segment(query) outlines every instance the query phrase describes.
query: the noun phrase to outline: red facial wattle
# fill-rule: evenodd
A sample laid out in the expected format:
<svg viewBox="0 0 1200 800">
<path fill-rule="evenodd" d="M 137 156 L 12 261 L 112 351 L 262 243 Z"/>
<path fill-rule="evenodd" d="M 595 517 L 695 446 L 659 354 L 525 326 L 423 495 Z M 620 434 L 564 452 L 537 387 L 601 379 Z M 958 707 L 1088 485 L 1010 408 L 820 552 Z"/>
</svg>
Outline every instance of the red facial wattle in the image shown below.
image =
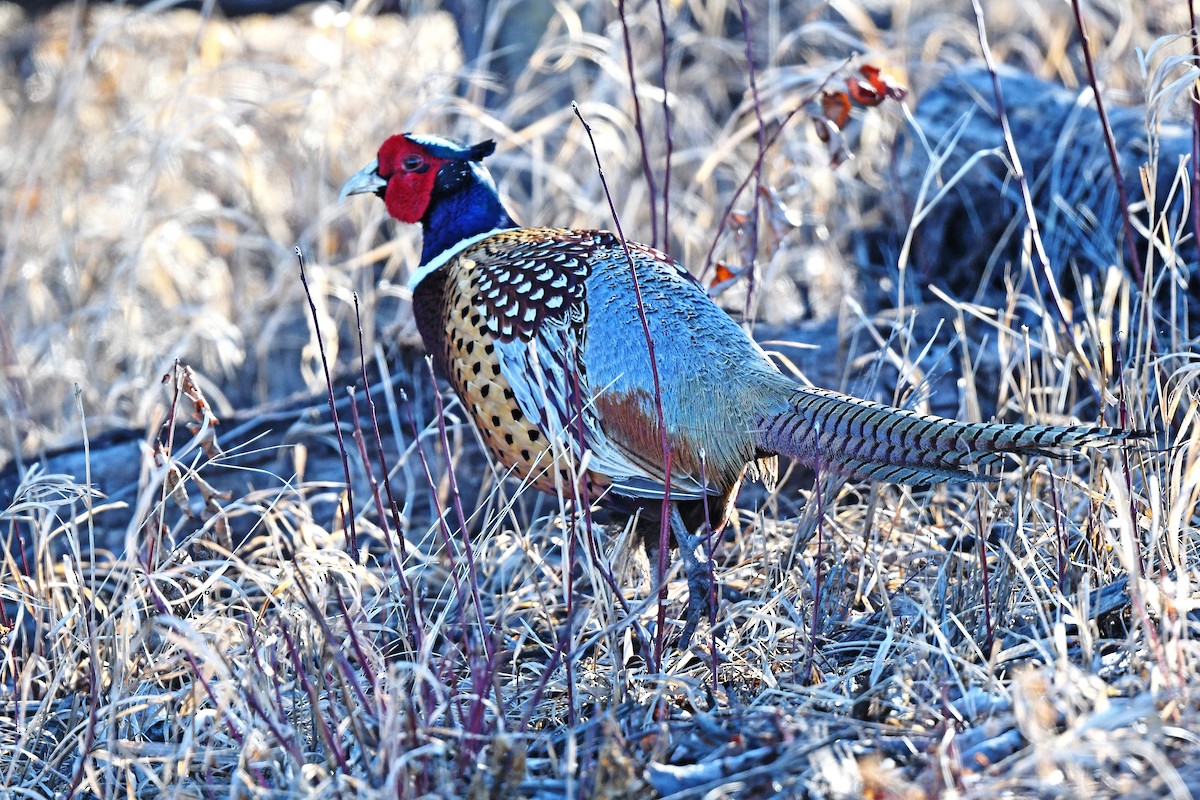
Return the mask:
<svg viewBox="0 0 1200 800">
<path fill-rule="evenodd" d="M 378 173 L 387 183 L 384 199 L 389 214 L 397 220 L 407 223 L 419 223 L 427 211 L 438 172 L 446 160 L 432 155 L 426 148 L 402 135 L 394 135 L 381 146 L 378 155 Z"/>
</svg>

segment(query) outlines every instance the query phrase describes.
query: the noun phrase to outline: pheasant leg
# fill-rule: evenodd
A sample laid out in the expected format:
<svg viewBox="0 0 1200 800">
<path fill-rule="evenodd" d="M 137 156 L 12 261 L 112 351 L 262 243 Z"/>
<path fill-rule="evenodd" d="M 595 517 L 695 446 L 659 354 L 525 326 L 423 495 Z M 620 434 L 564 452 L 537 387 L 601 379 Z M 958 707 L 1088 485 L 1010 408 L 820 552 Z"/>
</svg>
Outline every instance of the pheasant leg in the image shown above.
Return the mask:
<svg viewBox="0 0 1200 800">
<path fill-rule="evenodd" d="M 711 622 L 715 616 L 715 587 L 709 561 L 700 559 L 698 552 L 705 540 L 704 529 L 700 529 L 701 533 L 692 533 L 685 524 L 677 506 L 672 504 L 670 514 L 671 528 L 680 550 L 689 591 L 689 595 L 685 616 L 685 625 L 679 641 L 679 647 L 686 649 L 702 616 L 707 610 Z"/>
</svg>

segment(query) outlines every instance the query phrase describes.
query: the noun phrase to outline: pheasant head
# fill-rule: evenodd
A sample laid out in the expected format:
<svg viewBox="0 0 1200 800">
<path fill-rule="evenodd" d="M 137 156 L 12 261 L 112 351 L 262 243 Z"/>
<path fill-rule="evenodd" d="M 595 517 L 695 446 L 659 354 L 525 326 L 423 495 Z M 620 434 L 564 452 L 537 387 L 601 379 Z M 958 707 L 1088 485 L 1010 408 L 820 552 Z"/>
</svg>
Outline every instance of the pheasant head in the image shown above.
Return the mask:
<svg viewBox="0 0 1200 800">
<path fill-rule="evenodd" d="M 349 179 L 341 190 L 341 198 L 354 194 L 373 193 L 383 199 L 389 214 L 400 222 L 423 225 L 422 264 L 426 264 L 461 242 L 482 233 L 516 226 L 501 202 L 494 182 L 481 161 L 495 150 L 495 143 L 489 139 L 471 146 L 448 138 L 405 133 L 392 136 L 380 147 L 377 158 Z"/>
</svg>

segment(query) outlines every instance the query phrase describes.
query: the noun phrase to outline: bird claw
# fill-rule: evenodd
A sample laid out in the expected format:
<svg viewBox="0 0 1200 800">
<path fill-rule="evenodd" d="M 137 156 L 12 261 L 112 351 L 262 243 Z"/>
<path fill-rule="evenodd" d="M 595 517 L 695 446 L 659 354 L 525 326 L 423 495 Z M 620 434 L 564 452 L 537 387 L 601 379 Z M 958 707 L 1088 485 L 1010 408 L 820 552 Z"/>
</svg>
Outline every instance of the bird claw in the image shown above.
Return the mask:
<svg viewBox="0 0 1200 800">
<path fill-rule="evenodd" d="M 706 569 L 705 574 L 697 579 L 688 576 L 689 597 L 684 618 L 685 623 L 678 644 L 679 648 L 685 650 L 690 646 L 690 641 L 701 619 L 707 610 L 711 613 L 712 582 L 709 580 Z"/>
<path fill-rule="evenodd" d="M 715 617 L 715 587 L 709 561 L 700 561 L 697 552 L 705 537 L 697 535 L 688 531 L 677 510 L 672 509 L 671 518 L 672 529 L 679 547 L 689 591 L 689 595 L 684 620 L 685 624 L 678 643 L 679 649 L 687 649 L 699 623 L 706 611 L 711 621 Z"/>
</svg>

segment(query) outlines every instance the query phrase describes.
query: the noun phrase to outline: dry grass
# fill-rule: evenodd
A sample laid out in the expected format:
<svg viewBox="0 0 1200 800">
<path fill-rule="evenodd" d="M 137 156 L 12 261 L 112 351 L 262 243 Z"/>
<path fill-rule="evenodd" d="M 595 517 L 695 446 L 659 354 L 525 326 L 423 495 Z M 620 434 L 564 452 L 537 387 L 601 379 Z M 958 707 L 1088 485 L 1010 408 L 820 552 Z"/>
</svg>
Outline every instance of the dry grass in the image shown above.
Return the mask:
<svg viewBox="0 0 1200 800">
<path fill-rule="evenodd" d="M 1156 347 L 1127 278 L 1115 270 L 1075 328 L 1091 367 L 1080 368 L 1048 313 L 1042 326 L 990 325 L 989 346 L 1000 350 L 999 395 L 980 399 L 969 368 L 961 384 L 964 414 L 983 405 L 1041 418 L 1073 414 L 1095 384 L 1127 401 L 1134 420 L 1163 430 L 1164 451 L 1115 452 L 1073 464 L 1031 463 L 997 484 L 923 491 L 830 485 L 820 494 L 790 488 L 742 511 L 714 556 L 725 596 L 713 638 L 646 666 L 656 606 L 619 524 L 591 530 L 563 505 L 478 474 L 458 477 L 485 487 L 481 508 L 447 509 L 443 526 L 377 512 L 388 498 L 356 495 L 353 529 L 317 510 L 342 488 L 306 485 L 226 499 L 187 518 L 173 514 L 164 485 L 170 471 L 149 454 L 123 543 L 96 548 L 91 520 L 103 503 L 80 476 L 29 473 L 16 498 L 0 498 L 3 645 L 0 649 L 0 775 L 12 796 L 571 796 L 1026 797 L 1185 797 L 1200 790 L 1197 502 L 1200 492 L 1199 381 L 1191 332 L 1176 329 Z M 353 294 L 361 296 L 366 347 L 415 339 L 403 283 L 417 253 L 417 233 L 385 224 L 380 203 L 335 204 L 336 190 L 389 133 L 408 128 L 499 140 L 493 171 L 523 221 L 583 227 L 607 224 L 607 204 L 569 100 L 575 99 L 594 128 L 625 232 L 646 241 L 652 229 L 619 27 L 610 8 L 582 4 L 582 24 L 564 7 L 527 71 L 492 109 L 480 105 L 487 78 L 463 66 L 449 17 L 416 9 L 406 19 L 317 11 L 231 22 L 96 6 L 83 21 L 64 8 L 23 29 L 13 8 L 0 6 L 7 46 L 32 48 L 0 72 L 0 356 L 0 463 L 119 425 L 156 429 L 174 407 L 159 380 L 179 358 L 193 365 L 218 414 L 326 386 L 292 248 L 307 252 L 320 333 L 338 369 L 356 363 Z M 856 158 L 835 170 L 803 111 L 763 162 L 762 180 L 803 223 L 758 241 L 759 280 L 749 304 L 743 282 L 720 299 L 735 312 L 753 304 L 760 318 L 851 317 L 858 239 L 893 216 L 889 145 L 904 119 L 887 105 L 858 117 L 848 133 Z M 732 192 L 755 163 L 758 127 L 743 42 L 723 24 L 736 2 L 667 3 L 673 143 L 670 250 L 700 272 Z M 978 51 L 973 18 L 943 4 L 886 2 L 796 10 L 790 3 L 752 3 L 760 114 L 771 125 L 787 115 L 857 51 L 905 76 L 916 91 Z M 1145 99 L 1135 50 L 1158 44 L 1156 65 L 1185 50 L 1185 4 L 1111 2 L 1088 8 L 1092 38 L 1109 87 Z M 996 58 L 1078 86 L 1085 81 L 1068 6 L 989 2 L 987 23 Z M 449 408 L 447 432 L 423 414 L 418 442 L 385 447 L 401 512 L 449 498 L 439 441 L 470 437 Z M 663 166 L 656 4 L 629 4 L 650 163 Z M 941 358 L 970 365 L 979 355 L 972 344 L 930 353 L 900 329 L 878 357 L 913 382 Z M 747 237 L 727 234 L 716 257 L 741 264 Z M 1186 112 L 1178 93 L 1150 98 L 1157 114 Z M 1045 310 L 1042 297 L 1012 296 L 1010 305 Z M 671 583 L 672 618 L 687 589 Z M 1119 359 L 1101 345 L 1125 333 Z M 975 310 L 949 302 L 950 322 Z"/>
</svg>

